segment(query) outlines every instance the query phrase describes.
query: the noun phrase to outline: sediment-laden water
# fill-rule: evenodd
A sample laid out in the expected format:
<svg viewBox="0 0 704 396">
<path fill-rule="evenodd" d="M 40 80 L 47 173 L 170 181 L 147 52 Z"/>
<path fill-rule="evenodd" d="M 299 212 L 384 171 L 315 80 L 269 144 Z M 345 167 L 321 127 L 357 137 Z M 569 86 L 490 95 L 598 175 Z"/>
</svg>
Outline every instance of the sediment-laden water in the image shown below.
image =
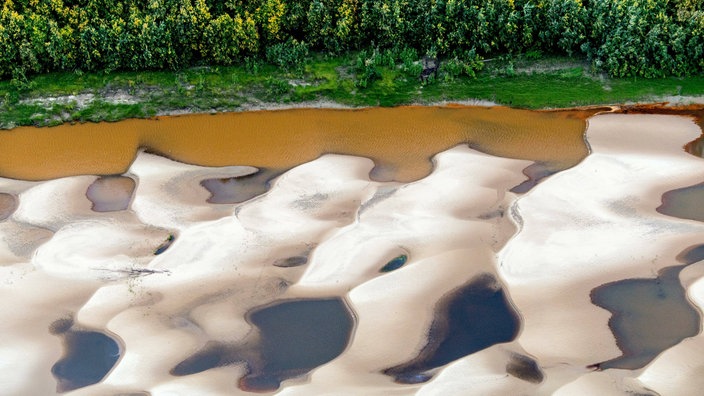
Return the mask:
<svg viewBox="0 0 704 396">
<path fill-rule="evenodd" d="M 180 394 L 337 394 L 341 395 L 436 394 L 579 394 L 697 393 L 698 373 L 685 368 L 704 366 L 704 338 L 699 334 L 704 297 L 703 232 L 698 203 L 704 160 L 683 149 L 702 134 L 691 118 L 660 115 L 595 114 L 591 111 L 535 112 L 502 108 L 405 107 L 389 109 L 329 110 L 316 109 L 174 117 L 40 129 L 22 128 L 0 133 L 0 286 L 2 335 L 0 380 L 7 395 Z M 673 366 L 682 368 L 680 377 L 662 375 Z"/>
<path fill-rule="evenodd" d="M 128 120 L 116 123 L 65 125 L 52 128 L 18 128 L 0 133 L 0 147 L 6 148 L 0 158 L 0 174 L 6 177 L 30 180 L 39 180 L 79 174 L 119 174 L 126 171 L 140 147 L 182 162 L 207 166 L 245 165 L 277 171 L 284 171 L 328 153 L 353 155 L 374 159 L 376 167 L 372 177 L 381 180 L 411 181 L 425 176 L 432 170 L 431 157 L 460 143 L 470 143 L 482 151 L 503 156 L 547 162 L 560 170 L 573 165 L 587 154 L 582 138 L 585 117 L 597 111 L 551 112 L 536 112 L 502 108 L 401 107 L 352 110 L 331 110 L 307 109 L 167 117 L 145 120 Z"/>
</svg>

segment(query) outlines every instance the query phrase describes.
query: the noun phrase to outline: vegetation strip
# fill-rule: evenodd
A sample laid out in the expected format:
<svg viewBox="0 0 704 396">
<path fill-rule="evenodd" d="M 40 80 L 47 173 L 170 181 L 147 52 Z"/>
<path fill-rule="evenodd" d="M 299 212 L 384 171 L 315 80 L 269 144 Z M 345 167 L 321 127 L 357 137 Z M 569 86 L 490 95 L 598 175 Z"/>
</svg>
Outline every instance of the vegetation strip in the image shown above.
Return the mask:
<svg viewBox="0 0 704 396">
<path fill-rule="evenodd" d="M 704 71 L 704 13 L 701 0 L 447 0 L 253 0 L 249 1 L 217 0 L 4 0 L 0 10 L 0 78 L 7 76 L 21 83 L 31 74 L 55 71 L 95 71 L 181 69 L 196 65 L 232 65 L 263 60 L 290 68 L 310 50 L 339 55 L 347 51 L 389 51 L 450 59 L 457 69 L 471 76 L 481 60 L 508 54 L 532 53 L 561 54 L 588 59 L 592 66 L 613 76 L 634 76 L 653 77 L 693 75 Z M 367 67 L 362 80 L 377 78 L 374 67 Z"/>
<path fill-rule="evenodd" d="M 29 78 L 24 86 L 18 87 L 10 81 L 0 81 L 0 127 L 6 129 L 26 125 L 43 126 L 74 122 L 115 121 L 128 118 L 143 118 L 163 114 L 223 112 L 266 108 L 312 106 L 335 107 L 392 106 L 406 104 L 429 104 L 443 102 L 493 103 L 531 109 L 572 107 L 640 102 L 669 102 L 680 105 L 701 102 L 704 95 L 704 76 L 653 78 L 614 78 L 594 71 L 586 62 L 564 57 L 557 57 L 536 59 L 529 56 L 505 57 L 483 62 L 484 67 L 474 78 L 458 73 L 444 60 L 436 77 L 423 84 L 419 78 L 420 60 L 413 58 L 396 58 L 378 53 L 357 52 L 340 56 L 310 55 L 295 70 L 264 63 L 254 63 L 240 66 L 198 67 L 175 71 L 159 71 L 96 73 L 50 73 Z M 380 77 L 362 87 L 363 70 L 358 65 L 374 63 Z"/>
<path fill-rule="evenodd" d="M 184 112 L 215 112 L 325 103 L 349 106 L 383 106 L 465 100 L 477 100 L 528 108 L 566 107 L 639 101 L 699 101 L 704 89 L 704 11 L 701 0 L 447 0 L 254 0 L 250 1 L 212 0 L 4 0 L 0 7 L 0 129 L 23 125 L 53 125 L 65 122 L 106 121 Z M 435 59 L 442 61 L 438 72 Z"/>
</svg>

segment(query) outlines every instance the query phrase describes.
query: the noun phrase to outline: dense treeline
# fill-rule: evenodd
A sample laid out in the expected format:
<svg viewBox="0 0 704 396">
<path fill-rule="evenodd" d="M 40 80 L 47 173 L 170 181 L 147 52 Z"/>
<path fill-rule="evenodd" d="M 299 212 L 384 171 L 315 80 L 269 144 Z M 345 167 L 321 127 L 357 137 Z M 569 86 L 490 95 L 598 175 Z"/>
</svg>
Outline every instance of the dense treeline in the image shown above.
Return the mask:
<svg viewBox="0 0 704 396">
<path fill-rule="evenodd" d="M 30 74 L 58 70 L 97 71 L 159 69 L 175 69 L 198 64 L 231 64 L 260 59 L 284 66 L 294 64 L 306 56 L 309 50 L 337 53 L 353 50 L 380 50 L 399 55 L 433 54 L 453 61 L 470 74 L 478 59 L 500 55 L 533 52 L 566 54 L 588 58 L 596 68 L 615 76 L 640 76 L 691 75 L 704 71 L 704 0 L 250 0 L 4 0 L 0 13 L 0 77 L 21 79 Z"/>
</svg>

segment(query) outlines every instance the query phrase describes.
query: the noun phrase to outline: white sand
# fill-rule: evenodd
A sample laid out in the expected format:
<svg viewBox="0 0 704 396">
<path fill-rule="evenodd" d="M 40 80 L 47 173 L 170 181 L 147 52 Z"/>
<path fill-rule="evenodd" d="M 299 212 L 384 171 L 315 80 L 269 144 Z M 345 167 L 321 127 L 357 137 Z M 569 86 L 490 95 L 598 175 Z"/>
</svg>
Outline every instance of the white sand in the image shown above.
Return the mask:
<svg viewBox="0 0 704 396">
<path fill-rule="evenodd" d="M 507 191 L 525 180 L 522 170 L 531 162 L 490 156 L 460 145 L 436 156 L 433 174 L 411 184 L 374 182 L 368 178 L 373 165 L 369 159 L 329 154 L 282 174 L 268 193 L 238 205 L 208 205 L 209 193 L 198 183 L 205 178 L 239 176 L 255 171 L 249 167 L 206 168 L 182 164 L 141 152 L 128 173 L 138 182 L 129 211 L 94 213 L 84 193 L 96 176 L 78 176 L 38 183 L 0 179 L 0 191 L 18 194 L 20 203 L 14 215 L 0 223 L 0 296 L 4 301 L 0 316 L 0 389 L 7 395 L 53 394 L 56 383 L 49 370 L 62 354 L 60 338 L 49 333 L 50 323 L 72 315 L 81 329 L 107 330 L 124 345 L 121 359 L 101 383 L 73 391 L 70 395 L 102 395 L 146 391 L 154 395 L 220 395 L 249 394 L 235 387 L 245 368 L 240 364 L 175 378 L 168 371 L 212 340 L 232 344 L 256 338 L 256 330 L 243 318 L 247 311 L 279 299 L 343 296 L 354 310 L 357 325 L 346 352 L 306 376 L 285 381 L 277 395 L 392 395 L 621 394 L 652 389 L 667 395 L 692 394 L 701 388 L 700 367 L 704 366 L 704 336 L 693 337 L 668 350 L 645 369 L 592 371 L 585 367 L 621 355 L 607 322 L 611 313 L 592 304 L 588 293 L 599 285 L 621 279 L 654 276 L 659 269 L 676 264 L 675 255 L 701 241 L 704 225 L 656 213 L 663 192 L 701 182 L 704 160 L 685 154 L 680 147 L 701 133 L 689 119 L 670 116 L 604 115 L 592 117 L 587 135 L 593 153 L 579 165 L 549 178 L 521 197 Z M 410 361 L 424 345 L 436 305 L 441 298 L 483 272 L 497 276 L 523 323 L 517 340 L 493 346 L 437 369 L 434 378 L 425 384 L 399 385 L 380 371 Z M 516 353 L 534 358 L 546 379 L 537 384 L 507 374 L 506 365 Z M 700 263 L 683 270 L 681 278 L 694 304 L 704 308 L 704 267 Z M 378 270 L 399 254 L 409 257 L 402 269 L 382 274 Z M 274 266 L 288 258 L 308 255 L 308 264 L 289 268 Z M 171 234 L 177 239 L 161 256 L 152 253 Z"/>
<path fill-rule="evenodd" d="M 674 257 L 689 246 L 700 243 L 704 225 L 696 222 L 672 218 L 656 212 L 663 192 L 701 182 L 704 161 L 683 152 L 682 146 L 702 133 L 690 119 L 668 116 L 599 115 L 590 119 L 587 137 L 593 152 L 578 166 L 551 177 L 516 204 L 525 225 L 502 253 L 500 270 L 509 287 L 513 300 L 524 319 L 524 327 L 518 341 L 529 353 L 538 358 L 549 378 L 554 367 L 560 370 L 562 365 L 584 366 L 617 357 L 621 354 L 608 327 L 610 313 L 592 304 L 589 294 L 592 289 L 604 283 L 627 278 L 653 278 L 661 268 L 678 264 Z M 620 377 L 616 370 L 585 376 L 577 371 L 573 377 L 577 382 L 561 390 L 562 394 L 605 394 L 607 388 L 616 393 L 630 389 L 624 381 L 608 380 L 609 376 Z"/>
</svg>

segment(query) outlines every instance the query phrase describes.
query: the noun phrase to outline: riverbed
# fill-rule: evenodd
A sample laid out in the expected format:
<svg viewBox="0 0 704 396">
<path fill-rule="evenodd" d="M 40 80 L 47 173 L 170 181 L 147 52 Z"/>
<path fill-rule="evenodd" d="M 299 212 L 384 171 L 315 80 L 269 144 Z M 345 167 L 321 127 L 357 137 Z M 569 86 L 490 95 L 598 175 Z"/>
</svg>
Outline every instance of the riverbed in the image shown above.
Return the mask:
<svg viewBox="0 0 704 396">
<path fill-rule="evenodd" d="M 0 348 L 0 378 L 5 394 L 136 395 L 248 394 L 311 395 L 559 394 L 695 394 L 703 381 L 695 368 L 704 364 L 701 316 L 704 297 L 701 212 L 698 205 L 704 174 L 704 159 L 685 150 L 703 134 L 695 119 L 685 115 L 615 113 L 610 109 L 531 111 L 496 107 L 410 107 L 360 109 L 302 109 L 207 115 L 164 116 L 152 119 L 41 128 L 18 128 L 0 133 L 0 295 L 4 302 L 0 322 L 4 341 Z"/>
</svg>

